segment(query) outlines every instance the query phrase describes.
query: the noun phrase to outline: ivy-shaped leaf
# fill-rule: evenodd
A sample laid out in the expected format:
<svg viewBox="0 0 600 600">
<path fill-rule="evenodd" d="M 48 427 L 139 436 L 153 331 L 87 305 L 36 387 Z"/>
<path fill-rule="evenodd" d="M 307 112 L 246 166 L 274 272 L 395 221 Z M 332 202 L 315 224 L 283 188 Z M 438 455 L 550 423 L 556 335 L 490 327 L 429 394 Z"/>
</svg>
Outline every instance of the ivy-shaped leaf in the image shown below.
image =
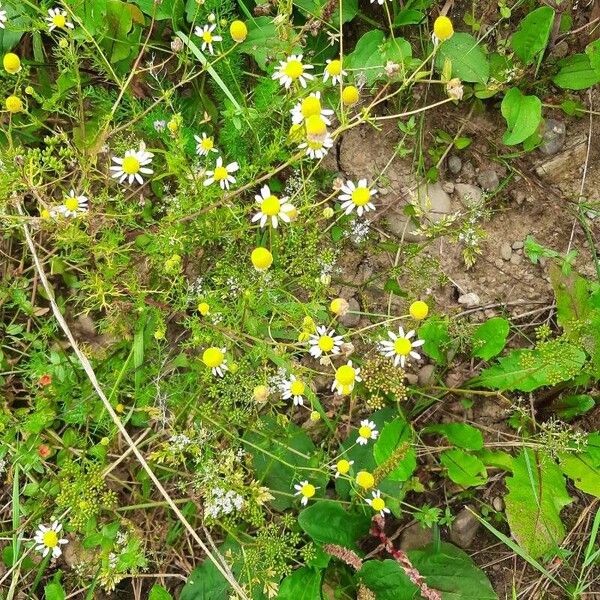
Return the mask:
<svg viewBox="0 0 600 600">
<path fill-rule="evenodd" d="M 507 123 L 507 130 L 503 136 L 503 143 L 507 145 L 515 145 L 523 142 L 537 131 L 542 119 L 542 114 L 541 110 L 542 106 L 541 100 L 536 96 L 526 96 L 517 88 L 512 88 L 506 93 L 501 105 L 501 112 Z"/>
</svg>

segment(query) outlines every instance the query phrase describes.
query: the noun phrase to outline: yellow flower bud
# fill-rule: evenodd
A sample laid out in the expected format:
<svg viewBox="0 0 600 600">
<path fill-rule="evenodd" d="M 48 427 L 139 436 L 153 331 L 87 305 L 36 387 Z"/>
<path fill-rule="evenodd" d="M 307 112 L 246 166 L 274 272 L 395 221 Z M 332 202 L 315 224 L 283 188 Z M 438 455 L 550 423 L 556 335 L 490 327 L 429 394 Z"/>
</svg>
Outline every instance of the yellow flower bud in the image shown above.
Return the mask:
<svg viewBox="0 0 600 600">
<path fill-rule="evenodd" d="M 344 88 L 342 92 L 342 101 L 345 106 L 351 106 L 357 103 L 359 99 L 359 92 L 357 88 L 353 85 L 349 85 Z"/>
<path fill-rule="evenodd" d="M 409 310 L 410 315 L 416 320 L 421 320 L 425 319 L 428 315 L 429 309 L 427 304 L 421 300 L 417 300 L 410 305 Z"/>
<path fill-rule="evenodd" d="M 236 43 L 241 43 L 246 39 L 248 32 L 247 27 L 243 21 L 236 20 L 231 23 L 229 31 L 232 38 Z"/>
<path fill-rule="evenodd" d="M 446 16 L 439 16 L 434 23 L 434 34 L 437 39 L 441 42 L 445 41 L 449 39 L 453 36 L 454 32 L 452 21 Z"/>
<path fill-rule="evenodd" d="M 20 98 L 14 95 L 10 95 L 12 96 L 7 97 L 5 101 L 5 107 L 7 111 L 11 113 L 15 113 L 19 112 L 23 110 L 23 104 Z"/>
<path fill-rule="evenodd" d="M 210 311 L 210 307 L 208 303 L 204 302 L 202 302 L 198 304 L 197 308 L 201 315 L 204 316 L 208 315 Z"/>
<path fill-rule="evenodd" d="M 334 215 L 334 209 L 331 207 L 327 207 L 323 209 L 323 213 L 322 213 L 324 218 L 329 219 L 333 217 Z"/>
<path fill-rule="evenodd" d="M 273 262 L 273 257 L 270 251 L 263 247 L 256 247 L 252 252 L 251 257 L 251 261 L 254 267 L 258 271 L 264 271 L 270 268 Z"/>
<path fill-rule="evenodd" d="M 317 411 L 312 411 L 310 415 L 310 420 L 314 422 L 316 422 L 320 420 L 321 418 L 321 416 L 319 412 Z"/>
<path fill-rule="evenodd" d="M 260 403 L 264 403 L 267 399 L 269 394 L 269 388 L 265 385 L 259 385 L 254 388 L 253 393 L 253 397 L 256 402 Z"/>
<path fill-rule="evenodd" d="M 299 333 L 298 338 L 298 342 L 303 343 L 307 342 L 308 341 L 310 337 L 310 333 L 306 331 L 303 331 Z"/>
<path fill-rule="evenodd" d="M 115 407 L 115 412 L 119 414 L 120 414 L 124 413 L 125 409 L 125 407 L 122 403 L 118 403 Z"/>
<path fill-rule="evenodd" d="M 349 303 L 343 298 L 336 298 L 330 302 L 330 311 L 338 316 L 344 316 L 347 312 L 349 308 Z"/>
<path fill-rule="evenodd" d="M 3 62 L 4 69 L 10 74 L 15 74 L 21 70 L 21 62 L 19 56 L 14 53 L 8 53 L 4 55 Z"/>
</svg>

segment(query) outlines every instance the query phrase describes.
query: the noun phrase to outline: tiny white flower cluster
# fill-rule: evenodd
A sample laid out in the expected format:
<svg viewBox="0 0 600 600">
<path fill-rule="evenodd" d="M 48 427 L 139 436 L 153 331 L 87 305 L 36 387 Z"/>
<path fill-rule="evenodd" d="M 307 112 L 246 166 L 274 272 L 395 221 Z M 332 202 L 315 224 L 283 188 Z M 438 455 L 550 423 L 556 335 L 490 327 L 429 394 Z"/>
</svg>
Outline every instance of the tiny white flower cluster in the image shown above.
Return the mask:
<svg viewBox="0 0 600 600">
<path fill-rule="evenodd" d="M 169 440 L 171 447 L 174 451 L 181 452 L 185 450 L 185 448 L 191 444 L 191 439 L 184 434 L 175 434 L 169 438 Z"/>
<path fill-rule="evenodd" d="M 5 459 L 0 459 L 0 476 L 3 474 L 6 468 L 6 464 L 7 464 Z"/>
<path fill-rule="evenodd" d="M 350 229 L 348 233 L 348 236 L 354 244 L 359 244 L 365 240 L 368 236 L 370 231 L 370 226 L 368 222 L 357 220 L 359 219 L 354 219 L 350 224 Z"/>
<path fill-rule="evenodd" d="M 231 514 L 234 510 L 238 511 L 242 509 L 244 504 L 244 500 L 242 496 L 236 492 L 232 490 L 225 492 L 222 488 L 218 487 L 211 490 L 212 501 L 206 505 L 206 514 L 215 519 L 222 515 L 226 515 Z"/>
</svg>

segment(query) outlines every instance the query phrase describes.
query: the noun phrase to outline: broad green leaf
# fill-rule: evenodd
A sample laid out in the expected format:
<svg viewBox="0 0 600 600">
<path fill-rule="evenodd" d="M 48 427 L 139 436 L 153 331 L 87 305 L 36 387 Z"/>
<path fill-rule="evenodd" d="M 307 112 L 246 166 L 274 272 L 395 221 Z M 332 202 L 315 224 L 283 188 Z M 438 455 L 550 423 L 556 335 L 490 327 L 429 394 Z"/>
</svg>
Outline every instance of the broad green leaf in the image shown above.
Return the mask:
<svg viewBox="0 0 600 600">
<path fill-rule="evenodd" d="M 475 456 L 459 449 L 456 449 L 443 452 L 440 456 L 440 461 L 447 468 L 449 478 L 456 483 L 464 487 L 471 487 L 484 484 L 487 480 L 487 471 L 483 462 Z"/>
<path fill-rule="evenodd" d="M 595 85 L 600 82 L 600 72 L 596 71 L 591 63 L 590 58 L 587 54 L 576 54 L 567 57 L 559 62 L 560 71 L 553 77 L 552 81 L 559 87 L 564 89 L 577 90 L 586 89 Z"/>
<path fill-rule="evenodd" d="M 452 544 L 442 543 L 438 550 L 432 545 L 420 550 L 409 551 L 408 555 L 413 565 L 425 579 L 429 587 L 441 592 L 443 600 L 497 600 L 498 597 L 484 572 L 475 565 L 469 555 Z"/>
<path fill-rule="evenodd" d="M 18 44 L 27 28 L 25 13 L 25 6 L 23 2 L 19 0 L 10 0 L 7 2 L 2 2 L 2 10 L 6 11 L 7 20 L 3 29 L 0 29 L 0 50 L 4 53 L 11 51 Z"/>
<path fill-rule="evenodd" d="M 425 427 L 422 431 L 424 433 L 438 433 L 446 437 L 450 443 L 460 448 L 471 450 L 481 450 L 483 447 L 483 437 L 480 430 L 472 426 L 465 423 L 449 423 L 445 424 L 438 424 Z"/>
<path fill-rule="evenodd" d="M 323 9 L 329 4 L 328 0 L 294 0 L 294 4 L 307 12 L 309 16 L 316 17 L 322 17 Z M 342 4 L 342 23 L 346 23 L 352 20 L 358 12 L 358 0 L 344 0 Z M 339 5 L 336 3 L 336 9 L 330 19 L 330 21 L 335 27 L 339 27 Z"/>
<path fill-rule="evenodd" d="M 472 379 L 466 384 L 470 387 L 482 387 L 491 389 L 529 392 L 541 387 L 570 379 L 573 373 L 577 373 L 585 363 L 586 355 L 581 349 L 565 341 L 561 345 L 561 365 L 557 365 L 555 361 L 544 357 L 543 353 L 537 350 L 514 350 L 507 356 L 499 359 L 497 363 L 481 372 L 479 376 Z M 569 369 L 564 368 L 564 365 L 569 365 Z"/>
<path fill-rule="evenodd" d="M 457 77 L 463 81 L 486 84 L 489 77 L 490 66 L 485 53 L 478 42 L 472 35 L 462 32 L 457 32 L 450 39 L 440 44 L 436 56 L 436 67 L 440 72 L 444 68 L 444 64 L 447 59 L 451 61 L 452 73 L 452 77 Z"/>
<path fill-rule="evenodd" d="M 312 483 L 321 489 L 316 494 L 322 493 L 327 481 L 327 475 L 304 470 L 308 468 L 318 468 L 321 464 L 321 459 L 308 435 L 299 427 L 291 422 L 285 429 L 278 425 L 276 419 L 270 416 L 265 416 L 262 420 L 264 427 L 260 430 L 247 432 L 243 439 L 247 451 L 252 455 L 254 468 L 257 476 L 271 491 L 276 498 L 269 503 L 278 510 L 283 510 L 291 507 L 296 503 L 296 499 L 288 495 L 294 491 L 293 485 L 302 479 L 310 479 Z"/>
<path fill-rule="evenodd" d="M 473 356 L 487 360 L 500 353 L 504 348 L 510 327 L 509 323 L 506 319 L 499 317 L 495 317 L 483 323 L 477 327 L 473 336 L 473 347 L 472 354 Z"/>
<path fill-rule="evenodd" d="M 163 587 L 159 585 L 153 585 L 148 596 L 148 600 L 173 600 L 172 595 Z"/>
<path fill-rule="evenodd" d="M 557 399 L 552 403 L 551 408 L 554 413 L 563 421 L 569 421 L 576 417 L 586 413 L 595 407 L 596 403 L 592 397 L 592 396 L 585 394 L 571 394 Z"/>
<path fill-rule="evenodd" d="M 138 5 L 143 12 L 149 16 L 155 15 L 155 19 L 158 21 L 170 19 L 176 24 L 183 18 L 185 5 L 183 0 L 162 0 L 158 3 L 153 0 L 133 0 L 134 3 Z"/>
<path fill-rule="evenodd" d="M 491 451 L 485 448 L 475 453 L 480 460 L 488 467 L 496 468 L 508 471 L 512 471 L 512 465 L 513 457 L 506 452 L 500 451 Z"/>
<path fill-rule="evenodd" d="M 380 76 L 383 69 L 383 61 L 380 47 L 383 43 L 385 38 L 384 33 L 379 30 L 375 29 L 367 32 L 359 39 L 353 51 L 345 59 L 344 63 L 345 67 L 356 70 L 356 76 L 363 74 L 369 86 Z"/>
<path fill-rule="evenodd" d="M 426 355 L 433 359 L 438 363 L 442 365 L 447 364 L 446 351 L 451 339 L 448 330 L 448 325 L 447 320 L 434 316 L 423 323 L 419 329 L 419 337 L 425 340 L 425 344 L 422 347 Z"/>
<path fill-rule="evenodd" d="M 565 529 L 560 517 L 561 510 L 571 502 L 562 473 L 551 457 L 541 451 L 536 453 L 528 449 L 523 451 L 513 461 L 513 476 L 505 478 L 508 493 L 505 497 L 506 513 L 512 535 L 531 557 L 535 559 L 558 547 L 564 538 Z"/>
<path fill-rule="evenodd" d="M 576 273 L 571 271 L 567 276 L 558 265 L 552 262 L 549 269 L 550 279 L 555 294 L 557 313 L 557 320 L 560 326 L 569 334 L 577 334 L 578 331 L 577 322 L 582 322 L 588 317 L 593 308 L 591 304 L 587 280 Z"/>
<path fill-rule="evenodd" d="M 44 589 L 45 600 L 65 600 L 66 596 L 65 592 L 62 586 L 57 582 L 53 582 L 46 585 Z"/>
<path fill-rule="evenodd" d="M 314 568 L 308 567 L 302 567 L 283 579 L 280 586 L 277 596 L 277 600 L 321 600 L 321 582 L 322 576 L 320 571 Z"/>
<path fill-rule="evenodd" d="M 247 21 L 248 33 L 246 40 L 237 47 L 238 51 L 251 55 L 255 60 L 262 71 L 268 71 L 267 63 L 268 57 L 285 52 L 289 44 L 279 38 L 279 34 L 272 17 L 260 16 Z"/>
<path fill-rule="evenodd" d="M 405 8 L 398 11 L 394 20 L 394 26 L 398 26 L 415 25 L 421 23 L 425 17 L 424 13 L 420 10 L 409 8 Z"/>
<path fill-rule="evenodd" d="M 507 130 L 503 136 L 503 143 L 507 145 L 515 145 L 521 143 L 536 132 L 542 120 L 541 101 L 537 96 L 524 96 L 518 88 L 511 88 L 505 95 L 501 105 L 501 112 L 507 123 Z"/>
<path fill-rule="evenodd" d="M 420 598 L 419 589 L 410 580 L 400 565 L 394 560 L 387 559 L 382 561 L 378 560 L 370 560 L 364 563 L 360 571 L 355 574 L 355 580 L 361 582 L 370 590 L 374 593 L 377 600 L 411 600 Z"/>
<path fill-rule="evenodd" d="M 590 66 L 594 69 L 596 73 L 600 74 L 600 39 L 597 39 L 592 42 L 586 46 L 585 52 L 589 58 Z"/>
<path fill-rule="evenodd" d="M 521 61 L 526 65 L 533 63 L 537 55 L 542 52 L 546 48 L 554 19 L 554 10 L 548 6 L 542 6 L 526 15 L 519 25 L 518 29 L 513 35 L 510 42 L 512 48 Z"/>
<path fill-rule="evenodd" d="M 403 417 L 399 417 L 385 425 L 374 445 L 373 450 L 373 455 L 377 464 L 380 465 L 387 461 L 399 447 L 409 444 L 408 448 L 403 452 L 404 458 L 398 462 L 396 467 L 390 472 L 387 478 L 396 481 L 407 481 L 412 475 L 416 467 L 416 456 L 414 448 L 411 445 L 413 437 L 412 428 Z"/>
<path fill-rule="evenodd" d="M 347 512 L 339 503 L 332 500 L 316 501 L 300 512 L 298 522 L 301 528 L 318 544 L 337 544 L 353 550 L 358 550 L 357 541 L 368 533 L 371 519 L 364 514 Z"/>
<path fill-rule="evenodd" d="M 582 452 L 562 453 L 559 454 L 559 464 L 563 473 L 573 480 L 576 487 L 586 493 L 600 498 L 600 434 L 595 433 L 589 435 L 587 439 L 587 446 Z"/>
</svg>

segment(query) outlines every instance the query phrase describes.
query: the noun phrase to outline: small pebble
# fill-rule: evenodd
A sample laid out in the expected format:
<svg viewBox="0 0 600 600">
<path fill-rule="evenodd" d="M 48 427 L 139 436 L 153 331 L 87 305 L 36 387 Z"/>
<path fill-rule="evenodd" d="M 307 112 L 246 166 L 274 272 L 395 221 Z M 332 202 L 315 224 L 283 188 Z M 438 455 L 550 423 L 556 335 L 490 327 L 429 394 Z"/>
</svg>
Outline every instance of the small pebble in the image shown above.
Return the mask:
<svg viewBox="0 0 600 600">
<path fill-rule="evenodd" d="M 448 168 L 450 172 L 456 175 L 461 171 L 462 167 L 462 161 L 457 155 L 453 155 L 448 158 Z"/>
<path fill-rule="evenodd" d="M 510 259 L 510 263 L 514 265 L 518 265 L 523 261 L 522 256 L 521 256 L 517 254 L 513 254 Z"/>
<path fill-rule="evenodd" d="M 514 241 L 512 245 L 512 249 L 516 250 L 521 249 L 524 247 L 524 243 L 521 241 Z"/>
<path fill-rule="evenodd" d="M 474 307 L 480 305 L 481 302 L 479 296 L 475 293 L 472 292 L 461 295 L 458 299 L 458 303 L 463 305 L 469 308 Z"/>
<path fill-rule="evenodd" d="M 491 169 L 487 169 L 480 172 L 477 177 L 477 180 L 480 186 L 485 190 L 493 190 L 498 187 L 499 183 L 499 179 L 497 174 L 495 170 Z"/>
<path fill-rule="evenodd" d="M 452 194 L 454 191 L 455 187 L 454 183 L 450 182 L 445 182 L 442 187 L 444 191 L 450 194 Z"/>
<path fill-rule="evenodd" d="M 506 242 L 505 242 L 501 245 L 500 250 L 500 255 L 503 260 L 507 261 L 511 260 L 512 252 L 512 250 L 510 244 Z"/>
</svg>

